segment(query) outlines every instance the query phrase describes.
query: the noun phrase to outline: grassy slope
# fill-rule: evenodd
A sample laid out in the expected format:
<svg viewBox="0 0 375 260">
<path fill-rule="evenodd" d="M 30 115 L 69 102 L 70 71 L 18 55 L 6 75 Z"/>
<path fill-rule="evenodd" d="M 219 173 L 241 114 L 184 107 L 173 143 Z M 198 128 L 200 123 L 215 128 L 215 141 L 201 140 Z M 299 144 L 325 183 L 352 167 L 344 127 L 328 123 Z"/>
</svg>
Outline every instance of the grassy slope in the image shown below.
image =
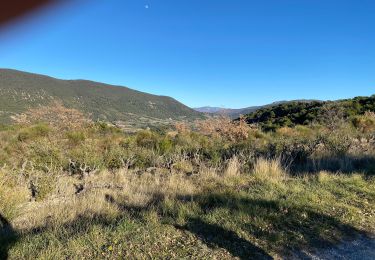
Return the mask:
<svg viewBox="0 0 375 260">
<path fill-rule="evenodd" d="M 27 108 L 48 103 L 53 99 L 62 100 L 67 106 L 79 109 L 91 114 L 94 119 L 98 118 L 110 121 L 123 120 L 127 119 L 133 115 L 137 117 L 142 116 L 165 119 L 171 118 L 175 119 L 180 118 L 199 118 L 200 114 L 169 97 L 152 95 L 134 90 L 124 87 L 119 87 L 90 81 L 80 80 L 60 80 L 45 76 L 12 70 L 8 70 L 0 69 L 0 119 L 4 120 L 8 118 L 10 114 L 24 112 Z"/>
</svg>

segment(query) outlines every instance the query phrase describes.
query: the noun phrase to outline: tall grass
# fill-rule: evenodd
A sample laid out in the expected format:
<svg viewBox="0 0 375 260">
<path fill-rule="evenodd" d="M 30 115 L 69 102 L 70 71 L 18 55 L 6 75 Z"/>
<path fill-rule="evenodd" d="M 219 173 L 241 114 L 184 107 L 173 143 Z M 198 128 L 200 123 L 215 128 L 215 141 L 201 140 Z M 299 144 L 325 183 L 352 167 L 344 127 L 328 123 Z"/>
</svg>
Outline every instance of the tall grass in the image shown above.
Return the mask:
<svg viewBox="0 0 375 260">
<path fill-rule="evenodd" d="M 281 182 L 286 179 L 287 175 L 286 170 L 283 166 L 280 160 L 281 159 L 274 159 L 258 158 L 254 166 L 254 167 L 253 173 L 255 177 L 256 178 L 263 181 L 270 182 L 274 183 Z"/>
</svg>

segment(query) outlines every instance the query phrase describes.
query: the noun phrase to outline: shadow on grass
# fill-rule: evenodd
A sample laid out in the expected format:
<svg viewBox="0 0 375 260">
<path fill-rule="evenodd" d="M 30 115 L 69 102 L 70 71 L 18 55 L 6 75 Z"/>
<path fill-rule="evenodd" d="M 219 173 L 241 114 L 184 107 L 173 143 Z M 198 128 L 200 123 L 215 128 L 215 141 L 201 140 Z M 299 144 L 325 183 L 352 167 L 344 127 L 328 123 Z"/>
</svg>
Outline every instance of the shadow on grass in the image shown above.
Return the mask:
<svg viewBox="0 0 375 260">
<path fill-rule="evenodd" d="M 295 161 L 291 163 L 290 168 L 291 172 L 297 174 L 303 172 L 305 172 L 313 174 L 318 173 L 321 171 L 336 172 L 340 172 L 346 174 L 351 174 L 354 172 L 360 172 L 369 177 L 371 176 L 375 176 L 375 157 L 371 156 L 361 156 L 344 155 L 340 156 L 331 156 L 323 157 L 316 159 L 310 159 L 306 158 Z"/>
<path fill-rule="evenodd" d="M 145 207 L 131 207 L 123 204 L 119 204 L 111 197 L 107 197 L 108 202 L 115 203 L 124 210 L 134 212 L 133 216 L 141 217 L 142 212 L 147 211 L 152 207 L 158 209 L 161 218 L 167 219 L 167 223 L 171 224 L 178 229 L 191 232 L 210 247 L 219 247 L 225 249 L 234 256 L 243 259 L 267 259 L 271 258 L 266 251 L 249 240 L 241 237 L 233 230 L 228 230 L 217 224 L 208 222 L 205 218 L 220 209 L 229 210 L 231 217 L 223 215 L 220 222 L 232 223 L 236 220 L 236 229 L 257 240 L 263 247 L 283 255 L 287 255 L 301 249 L 320 249 L 330 247 L 344 240 L 355 238 L 359 234 L 367 235 L 361 231 L 334 218 L 305 208 L 293 206 L 287 207 L 276 201 L 259 200 L 251 199 L 231 193 L 212 193 L 208 192 L 199 195 L 186 197 L 182 196 L 176 199 L 180 203 L 198 203 L 200 210 L 186 217 L 186 225 L 177 225 L 177 215 L 174 208 L 169 211 L 162 207 L 163 195 L 158 195 Z M 254 221 L 243 221 L 243 216 Z M 263 227 L 259 222 L 264 223 Z"/>
<path fill-rule="evenodd" d="M 106 195 L 106 201 L 116 205 L 125 213 L 116 219 L 91 212 L 61 226 L 57 232 L 58 239 L 66 241 L 76 236 L 90 231 L 94 225 L 108 228 L 117 226 L 125 216 L 144 221 L 141 216 L 152 208 L 158 210 L 160 218 L 177 229 L 192 233 L 209 247 L 214 248 L 218 247 L 226 250 L 232 255 L 241 259 L 272 259 L 266 250 L 276 252 L 282 255 L 287 255 L 298 250 L 309 248 L 316 249 L 330 247 L 337 242 L 350 238 L 362 232 L 349 225 L 344 224 L 332 217 L 305 208 L 293 206 L 285 206 L 282 201 L 272 201 L 251 199 L 235 193 L 215 192 L 206 192 L 196 196 L 178 198 L 175 204 L 184 205 L 189 208 L 191 202 L 199 207 L 185 216 L 185 225 L 178 225 L 176 210 L 178 206 L 174 209 L 163 208 L 164 195 L 158 193 L 149 204 L 143 207 L 133 206 L 118 202 L 111 195 Z M 48 225 L 36 228 L 18 235 L 6 219 L 1 216 L 0 259 L 7 259 L 8 251 L 15 242 L 23 236 L 30 236 L 42 233 L 50 229 Z M 223 209 L 231 214 L 216 215 L 216 219 L 220 218 L 220 225 L 208 220 L 207 216 L 218 214 Z M 223 228 L 227 222 L 233 229 Z M 257 246 L 252 240 L 257 240 Z"/>
<path fill-rule="evenodd" d="M 225 249 L 234 256 L 243 259 L 273 259 L 264 250 L 250 242 L 238 236 L 235 232 L 226 229 L 218 225 L 205 222 L 205 221 L 198 217 L 192 217 L 187 219 L 187 224 L 182 226 L 177 224 L 171 224 L 177 229 L 190 232 L 194 234 L 203 242 L 208 246 L 212 248 L 217 247 Z M 147 212 L 152 207 L 160 209 L 160 205 L 164 199 L 164 194 L 155 194 L 152 200 L 144 207 L 134 206 L 130 206 L 123 203 L 118 203 L 111 195 L 106 195 L 105 197 L 108 202 L 116 204 L 121 209 L 130 213 L 137 218 L 141 218 L 142 213 Z M 181 200 L 185 201 L 185 197 Z"/>
<path fill-rule="evenodd" d="M 22 232 L 13 229 L 10 223 L 0 214 L 0 260 L 8 259 L 9 251 L 16 242 L 25 237 L 32 237 L 33 235 L 37 235 L 42 234 L 51 230 L 55 230 L 53 232 L 57 232 L 56 237 L 62 241 L 67 240 L 88 232 L 92 229 L 93 226 L 107 227 L 114 226 L 122 219 L 122 216 L 115 219 L 109 217 L 105 215 L 94 213 L 96 212 L 86 212 L 86 214 L 77 216 L 77 218 L 60 226 L 58 230 L 56 230 L 47 222 L 47 224 L 40 226 L 27 230 L 22 230 Z M 46 242 L 48 245 L 48 238 Z"/>
<path fill-rule="evenodd" d="M 283 254 L 297 250 L 309 248 L 316 249 L 330 247 L 343 240 L 349 239 L 364 233 L 349 225 L 342 223 L 335 218 L 306 208 L 294 206 L 287 206 L 275 201 L 252 199 L 231 194 L 220 193 L 216 194 L 206 194 L 193 199 L 199 203 L 205 214 L 210 214 L 217 209 L 229 209 L 233 219 L 237 216 L 243 215 L 252 220 L 241 223 L 238 220 L 238 228 L 250 235 L 270 246 L 276 251 Z"/>
<path fill-rule="evenodd" d="M 17 240 L 17 233 L 12 227 L 8 220 L 2 215 L 0 213 L 0 259 L 8 259 L 8 251 L 11 247 Z"/>
<path fill-rule="evenodd" d="M 248 241 L 238 236 L 235 232 L 225 229 L 219 225 L 213 224 L 208 223 L 199 218 L 190 218 L 186 225 L 182 226 L 178 225 L 173 225 L 178 229 L 187 231 L 192 233 L 196 235 L 199 239 L 205 243 L 210 247 L 217 247 L 225 249 L 233 255 L 231 256 L 237 257 L 241 259 L 272 259 L 272 257 L 259 247 Z"/>
</svg>

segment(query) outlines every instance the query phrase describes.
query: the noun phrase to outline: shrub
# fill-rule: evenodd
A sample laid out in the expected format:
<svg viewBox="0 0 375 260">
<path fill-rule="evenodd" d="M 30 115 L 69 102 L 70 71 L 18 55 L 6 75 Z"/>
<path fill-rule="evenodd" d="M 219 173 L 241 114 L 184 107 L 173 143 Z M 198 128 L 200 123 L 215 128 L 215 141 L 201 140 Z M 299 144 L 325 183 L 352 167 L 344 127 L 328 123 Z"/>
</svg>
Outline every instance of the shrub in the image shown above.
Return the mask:
<svg viewBox="0 0 375 260">
<path fill-rule="evenodd" d="M 182 160 L 180 161 L 179 161 L 173 165 L 176 170 L 180 172 L 187 173 L 192 173 L 194 170 L 193 166 L 191 162 L 186 160 Z"/>
<path fill-rule="evenodd" d="M 28 146 L 27 154 L 26 158 L 32 162 L 33 166 L 37 169 L 42 170 L 46 172 L 49 172 L 57 170 L 61 168 L 63 164 L 63 156 L 61 151 L 59 148 L 44 140 L 39 140 L 41 141 L 36 141 L 32 143 Z"/>
<path fill-rule="evenodd" d="M 148 130 L 144 130 L 139 132 L 138 132 L 136 136 L 136 142 L 139 147 L 142 147 L 152 149 L 156 149 L 158 144 L 158 135 Z"/>
<path fill-rule="evenodd" d="M 105 122 L 97 121 L 94 126 L 96 130 L 97 131 L 101 134 L 104 135 L 109 134 L 120 133 L 122 132 L 121 129 L 115 126 L 109 124 Z"/>
<path fill-rule="evenodd" d="M 145 169 L 143 168 L 154 167 L 157 163 L 157 156 L 154 151 L 146 149 L 135 149 L 137 150 L 133 150 L 134 156 L 134 164 L 133 166 L 138 168 Z"/>
<path fill-rule="evenodd" d="M 105 167 L 111 170 L 118 169 L 126 167 L 126 161 L 128 160 L 124 159 L 127 157 L 125 151 L 119 147 L 115 147 L 111 149 L 104 154 L 104 161 Z"/>
<path fill-rule="evenodd" d="M 213 137 L 219 137 L 232 142 L 238 141 L 242 141 L 247 139 L 249 135 L 250 128 L 242 117 L 237 121 L 232 121 L 231 119 L 223 117 L 218 118 L 214 118 L 196 122 L 196 127 L 202 134 Z"/>
<path fill-rule="evenodd" d="M 128 138 L 130 137 L 122 139 L 119 142 L 119 146 L 125 149 L 128 149 L 133 147 L 134 143 L 134 139 L 132 138 Z"/>
<path fill-rule="evenodd" d="M 67 164 L 65 168 L 69 171 L 74 174 L 81 174 L 94 171 L 100 168 L 104 165 L 103 159 L 103 155 L 98 146 L 95 142 L 85 142 L 83 145 L 69 150 L 66 156 L 67 156 L 68 160 Z"/>
<path fill-rule="evenodd" d="M 375 113 L 367 111 L 363 116 L 358 116 L 354 117 L 352 121 L 353 125 L 363 133 L 370 133 L 375 131 Z"/>
<path fill-rule="evenodd" d="M 86 117 L 83 113 L 78 110 L 65 107 L 62 102 L 56 101 L 48 105 L 29 109 L 26 113 L 12 117 L 12 118 L 17 124 L 24 125 L 28 125 L 42 122 L 46 123 L 54 128 L 59 129 L 60 131 L 76 129 L 81 129 L 87 126 L 92 124 L 92 121 Z"/>
<path fill-rule="evenodd" d="M 175 128 L 177 132 L 177 133 L 182 134 L 190 133 L 191 131 L 190 127 L 184 122 L 179 122 L 175 124 Z"/>
<path fill-rule="evenodd" d="M 353 144 L 354 140 L 350 133 L 340 130 L 342 131 L 339 130 L 335 131 L 331 131 L 320 136 L 320 139 L 325 149 L 329 154 L 329 155 L 341 157 L 347 154 Z"/>
<path fill-rule="evenodd" d="M 68 139 L 71 144 L 76 145 L 80 144 L 85 141 L 86 137 L 84 132 L 82 131 L 69 131 L 71 132 L 67 132 L 66 135 Z"/>
<path fill-rule="evenodd" d="M 169 153 L 173 148 L 173 142 L 170 138 L 166 137 L 165 138 L 161 140 L 158 144 L 158 149 L 159 153 L 164 154 Z"/>
<path fill-rule="evenodd" d="M 44 124 L 37 124 L 37 125 L 22 129 L 21 130 L 18 135 L 18 140 L 22 142 L 26 141 L 27 140 L 39 137 L 43 137 L 47 136 L 50 132 L 51 131 L 50 127 Z"/>
</svg>

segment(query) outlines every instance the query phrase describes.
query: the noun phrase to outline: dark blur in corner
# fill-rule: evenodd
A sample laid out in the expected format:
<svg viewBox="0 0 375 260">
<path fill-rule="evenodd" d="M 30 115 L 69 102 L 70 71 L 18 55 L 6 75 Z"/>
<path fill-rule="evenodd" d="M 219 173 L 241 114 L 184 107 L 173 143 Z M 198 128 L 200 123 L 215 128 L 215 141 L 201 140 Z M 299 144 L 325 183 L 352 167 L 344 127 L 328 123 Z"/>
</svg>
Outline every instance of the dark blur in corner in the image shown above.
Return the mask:
<svg viewBox="0 0 375 260">
<path fill-rule="evenodd" d="M 62 1 L 54 0 L 2 0 L 2 3 L 0 5 L 0 28 L 1 28 L 22 17 L 30 14 L 38 10 L 43 7 L 50 6 L 56 3 Z"/>
</svg>

